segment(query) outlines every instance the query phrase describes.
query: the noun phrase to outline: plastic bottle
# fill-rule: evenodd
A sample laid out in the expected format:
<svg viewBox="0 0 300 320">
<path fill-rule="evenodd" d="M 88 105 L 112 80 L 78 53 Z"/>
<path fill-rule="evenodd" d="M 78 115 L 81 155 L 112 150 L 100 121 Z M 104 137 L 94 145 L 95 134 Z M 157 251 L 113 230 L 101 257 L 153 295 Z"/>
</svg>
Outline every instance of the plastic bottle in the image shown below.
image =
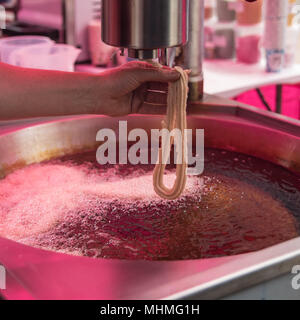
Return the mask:
<svg viewBox="0 0 300 320">
<path fill-rule="evenodd" d="M 236 49 L 236 57 L 238 62 L 250 64 L 255 64 L 259 62 L 261 58 L 261 41 L 263 28 L 262 23 L 250 26 L 237 26 Z"/>
<path fill-rule="evenodd" d="M 237 26 L 236 53 L 237 61 L 240 62 L 250 64 L 255 64 L 259 62 L 261 57 L 261 40 L 263 28 L 262 27 L 262 8 L 263 0 L 257 0 L 253 2 L 247 2 L 244 0 L 239 0 L 237 4 Z"/>
<path fill-rule="evenodd" d="M 205 6 L 205 21 L 209 20 L 214 16 L 215 2 L 214 0 L 205 0 L 204 4 Z"/>
<path fill-rule="evenodd" d="M 253 2 L 248 2 L 244 0 L 238 0 L 237 7 L 236 12 L 237 10 L 237 22 L 239 26 L 253 25 L 260 24 L 262 20 L 262 12 L 263 0 L 257 0 Z"/>
<path fill-rule="evenodd" d="M 215 25 L 214 30 L 213 40 L 215 47 L 215 59 L 230 59 L 234 58 L 235 54 L 235 33 L 236 11 L 236 1 L 228 0 L 217 0 L 216 13 L 217 17 L 217 21 Z"/>
<path fill-rule="evenodd" d="M 215 57 L 218 59 L 233 59 L 235 56 L 235 23 L 226 23 L 218 22 L 215 26 L 214 35 L 215 53 Z"/>
<path fill-rule="evenodd" d="M 214 0 L 205 0 L 205 11 L 204 32 L 204 45 L 205 59 L 214 59 L 215 57 L 215 45 L 213 40 L 214 38 L 214 27 L 216 23 L 215 10 L 215 5 L 216 5 Z"/>
<path fill-rule="evenodd" d="M 287 28 L 287 32 L 285 48 L 285 61 L 284 66 L 287 67 L 292 67 L 296 62 L 297 58 L 297 54 L 300 36 L 300 8 L 295 7 L 296 1 L 294 0 L 289 0 L 289 10 L 287 23 L 288 27 Z"/>
<path fill-rule="evenodd" d="M 217 0 L 217 13 L 218 21 L 223 23 L 226 22 L 231 22 L 235 21 L 236 18 L 235 3 L 236 5 L 235 1 L 223 0 Z"/>
<path fill-rule="evenodd" d="M 285 49 L 287 30 L 287 26 L 288 10 L 289 2 L 286 0 L 265 0 L 265 20 L 264 41 L 264 45 L 266 53 L 266 63 L 267 61 L 266 70 L 268 72 L 279 72 L 283 69 L 284 65 L 285 53 Z"/>
</svg>

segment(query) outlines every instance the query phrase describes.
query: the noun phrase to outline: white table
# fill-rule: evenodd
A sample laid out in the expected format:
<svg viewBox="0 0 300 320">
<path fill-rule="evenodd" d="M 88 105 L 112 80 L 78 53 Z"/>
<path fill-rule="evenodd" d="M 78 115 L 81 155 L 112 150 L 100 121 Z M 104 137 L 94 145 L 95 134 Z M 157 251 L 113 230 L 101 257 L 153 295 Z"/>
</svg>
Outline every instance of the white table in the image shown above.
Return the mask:
<svg viewBox="0 0 300 320">
<path fill-rule="evenodd" d="M 267 73 L 265 70 L 265 61 L 255 65 L 248 65 L 229 60 L 204 61 L 204 91 L 207 93 L 220 96 L 226 98 L 231 98 L 251 89 L 256 89 L 257 92 L 262 102 L 269 111 L 272 111 L 259 88 L 268 85 L 276 85 L 276 113 L 282 113 L 282 85 L 300 83 L 300 64 L 297 64 L 290 68 L 285 69 L 279 73 Z"/>
<path fill-rule="evenodd" d="M 265 72 L 265 65 L 264 61 L 260 64 L 252 65 L 243 64 L 228 60 L 213 60 L 213 61 L 204 61 L 204 77 L 205 81 L 204 85 L 204 89 L 206 93 L 220 96 L 226 98 L 231 98 L 249 90 L 258 88 L 267 85 L 292 84 L 300 82 L 300 63 L 291 68 L 285 69 L 279 73 L 269 73 Z"/>
</svg>

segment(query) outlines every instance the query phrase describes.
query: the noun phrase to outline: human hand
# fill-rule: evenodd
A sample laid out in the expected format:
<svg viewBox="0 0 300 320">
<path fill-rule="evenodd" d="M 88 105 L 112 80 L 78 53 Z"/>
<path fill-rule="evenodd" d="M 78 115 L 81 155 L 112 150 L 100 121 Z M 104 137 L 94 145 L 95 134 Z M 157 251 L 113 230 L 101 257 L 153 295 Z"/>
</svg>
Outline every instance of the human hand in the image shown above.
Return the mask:
<svg viewBox="0 0 300 320">
<path fill-rule="evenodd" d="M 180 78 L 180 74 L 175 70 L 165 67 L 157 67 L 145 62 L 130 62 L 120 67 L 107 71 L 99 76 L 97 100 L 95 113 L 99 114 L 103 114 L 111 116 L 121 116 L 130 114 L 139 113 L 141 109 L 146 109 L 149 111 L 153 109 L 162 108 L 166 107 L 167 103 L 167 94 L 168 82 L 176 81 Z"/>
</svg>

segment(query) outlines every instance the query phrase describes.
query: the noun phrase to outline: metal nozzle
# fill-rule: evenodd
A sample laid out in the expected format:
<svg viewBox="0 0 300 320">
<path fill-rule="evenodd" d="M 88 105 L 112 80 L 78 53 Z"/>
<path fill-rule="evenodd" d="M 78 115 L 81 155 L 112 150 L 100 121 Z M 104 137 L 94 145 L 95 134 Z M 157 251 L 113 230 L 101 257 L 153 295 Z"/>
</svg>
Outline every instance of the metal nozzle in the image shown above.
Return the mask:
<svg viewBox="0 0 300 320">
<path fill-rule="evenodd" d="M 128 49 L 128 56 L 131 58 L 142 60 L 144 60 L 157 59 L 159 56 L 159 49 L 148 50 L 134 49 Z"/>
<path fill-rule="evenodd" d="M 158 57 L 158 50 L 184 45 L 187 41 L 188 32 L 187 23 L 188 0 L 103 0 L 102 17 L 102 38 L 105 43 L 112 46 L 129 49 L 129 56 L 132 57 L 146 59 Z"/>
</svg>

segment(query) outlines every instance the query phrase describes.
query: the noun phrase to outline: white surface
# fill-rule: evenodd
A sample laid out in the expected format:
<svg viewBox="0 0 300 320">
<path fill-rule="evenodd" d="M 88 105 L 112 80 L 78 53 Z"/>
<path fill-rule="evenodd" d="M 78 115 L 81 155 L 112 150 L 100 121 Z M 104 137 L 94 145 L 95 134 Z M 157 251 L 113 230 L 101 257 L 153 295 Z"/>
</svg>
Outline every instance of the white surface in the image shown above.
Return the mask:
<svg viewBox="0 0 300 320">
<path fill-rule="evenodd" d="M 229 60 L 216 60 L 212 61 L 204 61 L 204 89 L 206 93 L 216 95 L 227 98 L 231 98 L 246 91 L 263 86 L 274 84 L 278 84 L 295 83 L 300 82 L 300 64 L 294 65 L 292 68 L 286 69 L 279 73 L 269 73 L 265 72 L 265 64 L 263 61 L 261 64 L 251 65 L 244 64 Z"/>
<path fill-rule="evenodd" d="M 74 66 L 77 58 L 80 54 L 81 50 L 73 46 L 64 44 L 54 44 L 54 43 L 47 46 L 42 46 L 36 45 L 26 46 L 20 49 L 14 50 L 10 58 L 10 64 L 11 64 L 27 68 L 43 69 L 50 70 L 54 70 L 70 72 L 74 72 Z"/>
</svg>

